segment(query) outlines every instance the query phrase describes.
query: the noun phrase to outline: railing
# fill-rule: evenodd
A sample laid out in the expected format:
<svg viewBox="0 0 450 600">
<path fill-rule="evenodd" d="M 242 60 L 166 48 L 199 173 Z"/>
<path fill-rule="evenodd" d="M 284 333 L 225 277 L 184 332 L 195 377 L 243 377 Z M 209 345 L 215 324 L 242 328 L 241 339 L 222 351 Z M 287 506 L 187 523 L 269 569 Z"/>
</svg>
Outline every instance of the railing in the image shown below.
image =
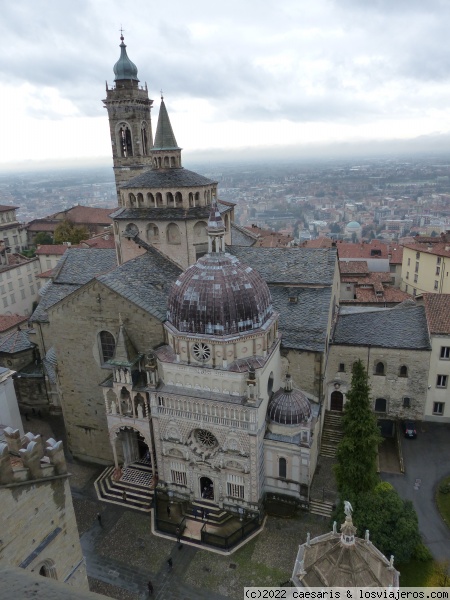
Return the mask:
<svg viewBox="0 0 450 600">
<path fill-rule="evenodd" d="M 256 431 L 256 423 L 251 423 L 247 421 L 236 420 L 217 416 L 204 414 L 158 406 L 157 409 L 158 413 L 178 417 L 186 418 L 199 421 L 205 423 L 209 423 L 217 425 L 222 425 L 228 427 L 239 428 L 251 431 Z"/>
<path fill-rule="evenodd" d="M 207 531 L 207 523 L 204 524 L 201 530 L 201 540 L 204 544 L 227 550 L 231 549 L 234 546 L 239 543 L 260 527 L 259 515 L 244 524 L 239 529 L 228 535 L 220 535 L 217 533 L 211 533 Z"/>
</svg>

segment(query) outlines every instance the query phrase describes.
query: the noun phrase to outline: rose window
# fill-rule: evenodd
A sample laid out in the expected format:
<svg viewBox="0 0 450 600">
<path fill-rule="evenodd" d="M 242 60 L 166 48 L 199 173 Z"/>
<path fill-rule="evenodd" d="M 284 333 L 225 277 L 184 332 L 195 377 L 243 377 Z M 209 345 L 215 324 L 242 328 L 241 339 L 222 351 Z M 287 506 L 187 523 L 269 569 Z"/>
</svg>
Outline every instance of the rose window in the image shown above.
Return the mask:
<svg viewBox="0 0 450 600">
<path fill-rule="evenodd" d="M 203 446 L 208 448 L 212 448 L 218 445 L 217 439 L 215 437 L 210 431 L 201 429 L 196 431 L 196 438 L 199 443 Z"/>
<path fill-rule="evenodd" d="M 207 344 L 200 342 L 193 344 L 192 350 L 193 354 L 198 361 L 206 361 L 210 358 L 211 354 L 211 350 L 209 346 Z"/>
</svg>

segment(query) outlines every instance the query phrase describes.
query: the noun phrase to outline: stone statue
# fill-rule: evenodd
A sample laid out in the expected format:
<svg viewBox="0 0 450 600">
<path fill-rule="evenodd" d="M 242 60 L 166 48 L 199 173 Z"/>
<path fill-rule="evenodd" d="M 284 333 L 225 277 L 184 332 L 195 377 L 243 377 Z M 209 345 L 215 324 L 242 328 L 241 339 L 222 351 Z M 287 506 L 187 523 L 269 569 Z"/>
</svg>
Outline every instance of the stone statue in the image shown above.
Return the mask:
<svg viewBox="0 0 450 600">
<path fill-rule="evenodd" d="M 353 509 L 351 503 L 348 501 L 344 501 L 344 511 L 346 516 L 351 518 Z"/>
</svg>

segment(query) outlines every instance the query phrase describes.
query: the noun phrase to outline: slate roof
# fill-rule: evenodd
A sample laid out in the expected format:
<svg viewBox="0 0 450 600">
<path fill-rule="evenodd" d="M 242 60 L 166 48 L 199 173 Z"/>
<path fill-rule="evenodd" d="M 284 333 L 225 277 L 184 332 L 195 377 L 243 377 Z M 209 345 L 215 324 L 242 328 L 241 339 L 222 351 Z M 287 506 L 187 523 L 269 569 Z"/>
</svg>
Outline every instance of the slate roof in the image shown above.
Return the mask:
<svg viewBox="0 0 450 600">
<path fill-rule="evenodd" d="M 231 225 L 231 237 L 233 246 L 253 246 L 258 238 L 258 236 L 249 231 L 243 227 L 237 225 L 233 222 Z"/>
<path fill-rule="evenodd" d="M 36 309 L 30 318 L 30 322 L 48 322 L 48 309 L 55 304 L 67 296 L 81 287 L 81 285 L 72 285 L 68 284 L 62 285 L 51 282 L 45 294 L 40 301 Z"/>
<path fill-rule="evenodd" d="M 425 310 L 423 306 L 412 305 L 408 302 L 389 309 L 363 312 L 359 313 L 339 315 L 333 337 L 332 344 L 339 345 L 372 346 L 377 347 L 422 350 L 430 350 L 430 344 L 426 319 Z"/>
<path fill-rule="evenodd" d="M 336 249 L 284 248 L 254 248 L 231 246 L 228 250 L 243 262 L 258 271 L 269 284 L 274 283 L 290 285 L 294 284 L 311 285 L 331 285 L 333 281 L 336 258 Z"/>
<path fill-rule="evenodd" d="M 303 350 L 320 352 L 325 350 L 325 345 L 332 291 L 332 287 L 314 288 L 292 288 L 269 285 L 273 306 L 279 314 L 279 329 L 282 335 L 282 346 L 286 348 L 303 349 Z M 289 298 L 294 294 L 297 298 L 297 302 L 290 302 Z"/>
<path fill-rule="evenodd" d="M 171 168 L 167 169 L 161 169 L 149 170 L 131 179 L 123 185 L 121 189 L 148 188 L 167 188 L 197 186 L 208 186 L 213 184 L 217 184 L 217 182 L 189 170 L 182 168 Z"/>
<path fill-rule="evenodd" d="M 180 268 L 165 258 L 157 251 L 151 248 L 144 254 L 127 262 L 108 273 L 97 277 L 98 281 L 129 300 L 161 321 L 165 321 L 166 317 L 167 298 L 172 284 L 182 272 Z"/>
<path fill-rule="evenodd" d="M 430 334 L 443 335 L 450 335 L 450 294 L 444 294 L 424 293 L 423 298 Z"/>
<path fill-rule="evenodd" d="M 109 249 L 73 248 L 69 247 L 67 251 L 59 262 L 55 272 L 54 283 L 77 285 L 83 285 L 96 276 L 112 269 L 117 265 L 116 253 L 114 249 Z"/>
<path fill-rule="evenodd" d="M 22 330 L 19 328 L 11 332 L 0 338 L 0 353 L 12 354 L 34 348 L 37 345 L 29 341 L 29 339 L 27 330 Z"/>
<path fill-rule="evenodd" d="M 175 137 L 164 101 L 162 97 L 154 142 L 153 150 L 179 149 Z"/>
<path fill-rule="evenodd" d="M 169 207 L 153 208 L 121 208 L 110 216 L 116 220 L 159 220 L 163 219 L 170 220 L 203 219 L 208 220 L 210 212 L 210 206 L 206 206 L 202 207 L 198 206 L 187 209 L 183 208 L 173 208 Z M 225 205 L 220 202 L 218 204 L 220 213 L 224 214 L 231 211 L 234 205 Z"/>
</svg>

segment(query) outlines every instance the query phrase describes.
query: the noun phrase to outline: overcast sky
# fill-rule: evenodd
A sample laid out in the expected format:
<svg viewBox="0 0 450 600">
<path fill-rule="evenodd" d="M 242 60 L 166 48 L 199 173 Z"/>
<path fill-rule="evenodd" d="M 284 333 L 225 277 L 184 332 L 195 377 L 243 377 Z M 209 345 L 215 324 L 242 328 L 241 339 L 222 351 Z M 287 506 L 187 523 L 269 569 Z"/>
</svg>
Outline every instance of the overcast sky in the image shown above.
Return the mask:
<svg viewBox="0 0 450 600">
<path fill-rule="evenodd" d="M 105 96 L 105 80 L 113 84 L 113 65 L 119 59 L 120 29 L 123 25 L 129 58 L 137 65 L 140 82 L 146 82 L 155 107 L 152 112 L 155 129 L 162 88 L 178 144 L 188 151 L 242 148 L 316 147 L 331 143 L 420 139 L 447 140 L 450 129 L 450 51 L 446 48 L 450 29 L 450 2 L 446 0 L 234 0 L 219 3 L 208 0 L 174 0 L 158 3 L 141 0 L 2 0 L 0 27 L 2 43 L 0 108 L 3 122 L 0 164 L 23 161 L 111 156 L 107 117 L 101 101 Z"/>
</svg>

